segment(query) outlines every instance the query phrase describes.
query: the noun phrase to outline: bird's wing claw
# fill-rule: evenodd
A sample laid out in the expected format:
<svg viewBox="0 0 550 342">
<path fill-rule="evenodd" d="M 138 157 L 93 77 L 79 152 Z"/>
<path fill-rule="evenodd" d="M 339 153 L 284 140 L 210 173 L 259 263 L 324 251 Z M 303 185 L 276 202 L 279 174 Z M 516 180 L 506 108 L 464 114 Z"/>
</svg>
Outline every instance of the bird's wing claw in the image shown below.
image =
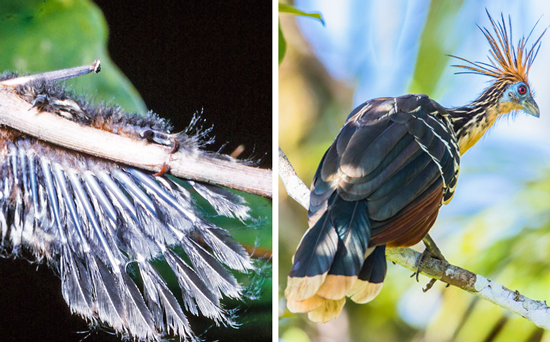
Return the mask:
<svg viewBox="0 0 550 342">
<path fill-rule="evenodd" d="M 171 153 L 177 152 L 179 148 L 179 143 L 177 139 L 181 133 L 176 133 L 172 134 L 160 131 L 153 130 L 149 128 L 144 128 L 139 134 L 141 138 L 151 142 L 171 147 Z"/>
</svg>

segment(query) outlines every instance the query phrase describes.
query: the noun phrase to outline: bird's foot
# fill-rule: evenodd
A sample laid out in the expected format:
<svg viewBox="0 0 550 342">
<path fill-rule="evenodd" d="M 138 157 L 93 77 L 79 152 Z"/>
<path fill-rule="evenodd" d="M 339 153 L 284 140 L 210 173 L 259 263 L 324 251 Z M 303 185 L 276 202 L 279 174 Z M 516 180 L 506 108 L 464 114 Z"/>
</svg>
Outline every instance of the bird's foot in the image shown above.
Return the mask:
<svg viewBox="0 0 550 342">
<path fill-rule="evenodd" d="M 423 240 L 426 247 L 425 249 L 418 259 L 417 264 L 417 268 L 415 272 L 410 277 L 416 277 L 417 283 L 419 280 L 419 275 L 422 269 L 423 264 L 430 258 L 434 258 L 442 261 L 447 262 L 445 258 L 440 250 L 430 236 L 428 234 Z M 423 292 L 426 292 L 431 289 L 437 280 L 432 278 L 427 285 L 423 288 Z"/>
</svg>

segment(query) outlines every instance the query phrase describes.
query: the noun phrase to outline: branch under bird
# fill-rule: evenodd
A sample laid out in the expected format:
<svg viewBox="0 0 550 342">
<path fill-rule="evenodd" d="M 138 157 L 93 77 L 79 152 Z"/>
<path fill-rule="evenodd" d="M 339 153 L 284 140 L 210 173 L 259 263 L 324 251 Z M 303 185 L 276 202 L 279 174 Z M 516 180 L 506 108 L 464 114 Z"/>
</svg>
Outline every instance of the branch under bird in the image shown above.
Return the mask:
<svg viewBox="0 0 550 342">
<path fill-rule="evenodd" d="M 496 21 L 487 13 L 493 30 L 481 28 L 490 46 L 489 63 L 473 62 L 461 57 L 455 57 L 468 64 L 458 66 L 470 72 L 491 77 L 493 82 L 475 101 L 462 107 L 445 108 L 425 95 L 409 95 L 393 98 L 379 98 L 365 102 L 352 111 L 334 142 L 322 158 L 311 187 L 309 211 L 309 226 L 295 253 L 285 292 L 288 308 L 293 312 L 307 312 L 311 321 L 326 322 L 339 315 L 348 296 L 356 303 L 365 303 L 374 299 L 381 291 L 386 272 L 385 248 L 412 246 L 421 241 L 435 222 L 441 206 L 450 202 L 455 191 L 459 172 L 460 156 L 475 144 L 493 125 L 498 118 L 519 110 L 538 118 L 539 109 L 533 97 L 527 75 L 535 59 L 545 32 L 528 48 L 529 37 L 520 39 L 515 47 L 512 40 L 511 23 L 507 25 L 503 15 L 500 22 Z"/>
</svg>

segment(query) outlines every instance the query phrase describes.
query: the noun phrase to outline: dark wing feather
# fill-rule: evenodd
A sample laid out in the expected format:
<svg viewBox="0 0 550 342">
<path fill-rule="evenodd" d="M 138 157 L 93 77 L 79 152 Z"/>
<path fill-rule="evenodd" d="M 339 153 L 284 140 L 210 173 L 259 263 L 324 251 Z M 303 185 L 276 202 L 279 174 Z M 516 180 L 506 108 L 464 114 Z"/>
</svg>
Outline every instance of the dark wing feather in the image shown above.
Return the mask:
<svg viewBox="0 0 550 342">
<path fill-rule="evenodd" d="M 458 175 L 459 152 L 454 134 L 442 108 L 426 96 L 418 95 L 410 95 L 367 103 L 346 121 L 345 129 L 349 131 L 349 127 L 355 127 L 354 134 L 346 137 L 348 143 L 344 146 L 338 137 L 335 143 L 342 152 L 337 159 L 339 172 L 330 176 L 339 182 L 333 188 L 345 201 L 355 201 L 366 200 L 368 213 L 373 231 L 371 239 L 375 240 L 377 245 L 392 242 L 377 237 L 385 230 L 392 231 L 391 236 L 397 237 L 404 234 L 414 227 L 419 236 L 412 236 L 405 244 L 416 243 L 430 229 L 417 229 L 416 224 L 439 207 L 445 197 L 449 197 L 454 189 L 449 187 Z M 322 164 L 321 168 L 335 168 Z M 419 210 L 427 204 L 428 209 Z M 312 198 L 316 196 L 316 192 L 312 191 Z M 434 199 L 435 194 L 442 198 Z M 412 215 L 406 213 L 417 213 Z"/>
<path fill-rule="evenodd" d="M 329 269 L 337 249 L 338 239 L 338 235 L 331 217 L 327 211 L 323 216 L 317 220 L 314 226 L 309 229 L 305 234 L 295 255 L 293 268 L 291 270 L 291 276 L 302 277 L 312 277 L 325 274 Z M 333 201 L 328 206 L 330 208 L 336 196 L 332 196 Z"/>
<path fill-rule="evenodd" d="M 358 275 L 358 279 L 348 291 L 346 294 L 348 296 L 357 303 L 364 303 L 368 302 L 378 295 L 382 287 L 383 282 L 385 278 L 387 267 L 385 253 L 386 245 L 382 245 L 376 247 L 366 258 Z"/>
<path fill-rule="evenodd" d="M 349 202 L 339 198 L 335 203 L 331 212 L 333 223 L 338 235 L 338 249 L 331 268 L 329 274 L 348 276 L 353 276 L 357 274 L 361 268 L 370 238 L 369 219 L 367 215 L 367 210 L 366 201 L 361 201 Z"/>
</svg>

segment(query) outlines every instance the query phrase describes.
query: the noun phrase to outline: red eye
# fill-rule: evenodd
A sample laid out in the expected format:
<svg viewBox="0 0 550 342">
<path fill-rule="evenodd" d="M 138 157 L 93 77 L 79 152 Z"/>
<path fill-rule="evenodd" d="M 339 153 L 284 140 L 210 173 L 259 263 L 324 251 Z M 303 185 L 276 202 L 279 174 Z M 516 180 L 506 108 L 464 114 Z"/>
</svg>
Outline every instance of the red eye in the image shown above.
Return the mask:
<svg viewBox="0 0 550 342">
<path fill-rule="evenodd" d="M 520 85 L 518 88 L 518 93 L 521 95 L 525 95 L 527 92 L 527 87 L 524 85 Z"/>
</svg>

